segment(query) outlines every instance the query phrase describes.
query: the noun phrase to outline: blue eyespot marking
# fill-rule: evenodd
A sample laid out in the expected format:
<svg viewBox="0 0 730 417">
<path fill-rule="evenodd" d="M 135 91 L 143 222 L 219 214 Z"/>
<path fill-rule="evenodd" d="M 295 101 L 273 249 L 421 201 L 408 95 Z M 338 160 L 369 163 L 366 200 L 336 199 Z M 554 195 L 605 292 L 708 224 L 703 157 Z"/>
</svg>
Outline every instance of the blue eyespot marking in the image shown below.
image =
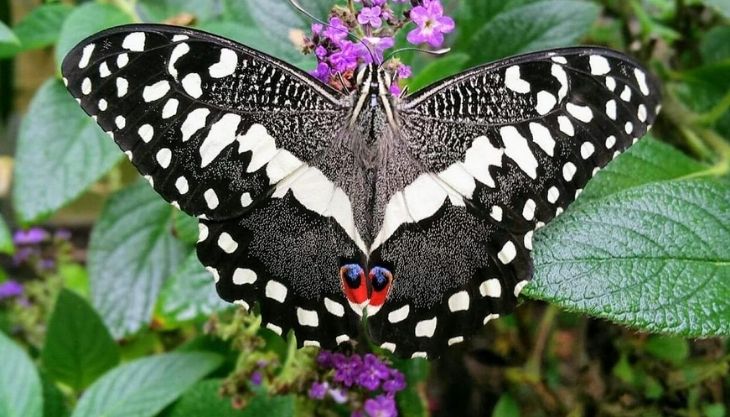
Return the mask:
<svg viewBox="0 0 730 417">
<path fill-rule="evenodd" d="M 371 269 L 370 273 L 372 288 L 376 291 L 381 291 L 387 287 L 390 282 L 392 276 L 391 272 L 387 269 L 382 267 L 375 267 Z"/>
<path fill-rule="evenodd" d="M 341 275 L 348 287 L 355 289 L 360 287 L 361 283 L 361 277 L 365 274 L 361 266 L 357 264 L 347 264 L 341 267 Z"/>
</svg>

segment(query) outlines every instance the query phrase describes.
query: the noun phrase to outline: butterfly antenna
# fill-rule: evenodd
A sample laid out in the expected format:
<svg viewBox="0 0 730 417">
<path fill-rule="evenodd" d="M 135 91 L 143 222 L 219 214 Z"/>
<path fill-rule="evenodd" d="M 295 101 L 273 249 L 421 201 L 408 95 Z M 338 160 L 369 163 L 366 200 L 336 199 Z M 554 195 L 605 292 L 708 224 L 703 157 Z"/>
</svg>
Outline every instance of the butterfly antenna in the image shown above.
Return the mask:
<svg viewBox="0 0 730 417">
<path fill-rule="evenodd" d="M 340 28 L 335 27 L 328 23 L 318 18 L 308 11 L 296 0 L 288 0 L 290 4 L 300 12 L 309 18 L 314 21 L 330 28 L 344 32 L 349 36 L 354 39 L 365 47 L 371 57 L 372 61 L 376 63 L 376 57 L 373 51 L 370 46 L 365 40 L 351 32 Z"/>
<path fill-rule="evenodd" d="M 444 55 L 450 52 L 451 48 L 444 48 L 436 50 L 431 50 L 409 47 L 401 48 L 394 51 L 389 54 L 385 60 L 387 60 L 402 52 L 412 51 L 419 52 L 439 56 Z"/>
</svg>

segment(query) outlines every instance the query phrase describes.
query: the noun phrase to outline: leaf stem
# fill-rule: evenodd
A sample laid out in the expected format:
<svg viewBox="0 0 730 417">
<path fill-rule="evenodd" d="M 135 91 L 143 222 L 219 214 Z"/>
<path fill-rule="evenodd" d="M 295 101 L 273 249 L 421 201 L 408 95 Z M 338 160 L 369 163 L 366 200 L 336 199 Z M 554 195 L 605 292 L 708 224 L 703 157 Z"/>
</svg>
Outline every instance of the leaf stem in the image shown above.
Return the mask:
<svg viewBox="0 0 730 417">
<path fill-rule="evenodd" d="M 705 125 L 710 125 L 714 123 L 723 116 L 730 110 L 730 91 L 728 91 L 720 101 L 709 111 L 705 113 L 698 116 L 698 122 Z"/>
</svg>

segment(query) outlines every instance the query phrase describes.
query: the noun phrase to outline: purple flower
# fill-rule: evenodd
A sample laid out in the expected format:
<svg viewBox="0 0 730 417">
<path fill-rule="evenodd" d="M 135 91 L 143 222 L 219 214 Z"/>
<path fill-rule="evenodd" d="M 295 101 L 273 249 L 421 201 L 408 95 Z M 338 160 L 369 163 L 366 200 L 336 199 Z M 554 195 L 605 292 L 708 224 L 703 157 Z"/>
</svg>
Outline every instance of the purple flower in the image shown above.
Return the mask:
<svg viewBox="0 0 730 417">
<path fill-rule="evenodd" d="M 359 51 L 355 44 L 349 41 L 343 40 L 340 44 L 340 49 L 332 54 L 330 57 L 330 61 L 335 71 L 342 73 L 349 70 L 353 70 L 357 67 Z"/>
<path fill-rule="evenodd" d="M 313 34 L 319 35 L 321 34 L 324 27 L 322 24 L 318 23 L 313 23 L 311 26 L 311 30 Z"/>
<path fill-rule="evenodd" d="M 369 25 L 374 28 L 379 28 L 382 24 L 381 16 L 382 10 L 380 6 L 375 6 L 373 7 L 364 7 L 360 12 L 357 17 L 358 21 L 361 25 Z"/>
<path fill-rule="evenodd" d="M 320 61 L 324 60 L 325 58 L 328 54 L 328 52 L 326 48 L 320 45 L 315 48 L 315 54 Z"/>
<path fill-rule="evenodd" d="M 336 403 L 341 404 L 347 402 L 348 396 L 347 392 L 343 389 L 337 388 L 333 388 L 328 390 L 328 392 L 331 397 Z"/>
<path fill-rule="evenodd" d="M 389 92 L 393 95 L 396 96 L 400 96 L 401 92 L 402 94 L 402 90 L 400 87 L 397 83 L 393 82 L 390 86 L 389 88 Z"/>
<path fill-rule="evenodd" d="M 390 374 L 389 369 L 382 361 L 372 354 L 366 354 L 363 359 L 361 369 L 357 379 L 357 383 L 364 388 L 373 391 L 379 388 L 382 381 L 389 377 Z"/>
<path fill-rule="evenodd" d="M 263 382 L 263 376 L 261 372 L 257 370 L 252 373 L 250 379 L 251 384 L 258 386 Z"/>
<path fill-rule="evenodd" d="M 67 229 L 58 229 L 55 233 L 55 238 L 59 240 L 70 240 L 72 236 L 72 233 Z"/>
<path fill-rule="evenodd" d="M 439 47 L 443 42 L 444 38 L 443 34 L 453 31 L 455 26 L 453 19 L 443 15 L 443 7 L 438 0 L 425 0 L 422 6 L 418 6 L 412 9 L 410 13 L 410 18 L 416 23 L 418 27 L 410 31 L 407 36 L 408 42 L 415 45 L 426 43 L 433 47 Z"/>
<path fill-rule="evenodd" d="M 13 255 L 13 265 L 17 266 L 25 262 L 32 257 L 40 254 L 40 248 L 36 247 L 22 247 L 17 249 Z"/>
<path fill-rule="evenodd" d="M 366 400 L 363 408 L 370 417 L 395 417 L 398 415 L 394 398 L 392 395 L 380 395 L 375 398 Z"/>
<path fill-rule="evenodd" d="M 320 366 L 324 368 L 331 368 L 334 366 L 333 363 L 333 358 L 334 356 L 332 352 L 325 350 L 321 350 L 318 355 L 316 360 L 319 365 Z"/>
<path fill-rule="evenodd" d="M 397 74 L 399 78 L 403 79 L 411 77 L 412 73 L 412 69 L 411 67 L 407 65 L 402 64 L 397 67 Z"/>
<path fill-rule="evenodd" d="M 321 61 L 317 66 L 315 70 L 314 70 L 309 73 L 321 81 L 325 83 L 329 83 L 330 73 L 330 68 L 328 64 Z"/>
<path fill-rule="evenodd" d="M 333 364 L 335 369 L 334 380 L 341 383 L 347 387 L 351 387 L 357 380 L 362 368 L 362 359 L 358 356 L 355 355 L 348 357 L 341 354 L 335 354 L 333 357 Z"/>
<path fill-rule="evenodd" d="M 0 285 L 0 300 L 8 298 L 15 297 L 22 295 L 23 291 L 23 286 L 18 282 L 14 280 L 8 280 Z"/>
<path fill-rule="evenodd" d="M 31 228 L 26 231 L 20 230 L 16 231 L 13 237 L 13 240 L 16 245 L 31 245 L 40 243 L 44 241 L 48 238 L 48 233 L 44 229 L 38 228 Z"/>
<path fill-rule="evenodd" d="M 399 391 L 405 389 L 406 385 L 405 376 L 400 371 L 396 370 L 390 370 L 390 378 L 386 380 L 383 384 L 383 390 L 388 393 L 392 394 Z"/>
<path fill-rule="evenodd" d="M 326 382 L 313 382 L 309 390 L 308 394 L 310 398 L 320 400 L 324 399 L 327 393 L 330 385 Z"/>
<path fill-rule="evenodd" d="M 337 45 L 338 45 L 348 36 L 349 30 L 347 26 L 342 22 L 340 18 L 332 17 L 329 21 L 329 26 L 322 31 L 322 35 L 330 40 Z"/>
<path fill-rule="evenodd" d="M 392 47 L 395 43 L 394 37 L 365 37 L 363 40 L 364 44 L 359 42 L 358 46 L 360 58 L 366 63 L 372 63 L 374 58 L 378 64 L 382 63 L 384 51 Z"/>
</svg>

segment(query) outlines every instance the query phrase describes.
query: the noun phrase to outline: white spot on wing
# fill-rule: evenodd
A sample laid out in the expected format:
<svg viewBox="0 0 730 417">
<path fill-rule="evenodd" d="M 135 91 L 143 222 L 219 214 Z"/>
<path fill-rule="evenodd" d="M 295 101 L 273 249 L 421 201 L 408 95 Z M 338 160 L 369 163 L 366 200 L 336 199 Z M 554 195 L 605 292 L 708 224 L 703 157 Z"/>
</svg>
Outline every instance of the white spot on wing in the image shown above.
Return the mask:
<svg viewBox="0 0 730 417">
<path fill-rule="evenodd" d="M 450 296 L 448 300 L 448 304 L 450 312 L 465 311 L 469 309 L 470 299 L 469 294 L 465 291 L 460 291 Z"/>
<path fill-rule="evenodd" d="M 149 124 L 144 124 L 138 128 L 138 134 L 142 140 L 146 143 L 150 142 L 154 135 L 154 128 Z"/>
<path fill-rule="evenodd" d="M 238 243 L 232 238 L 230 234 L 224 232 L 220 234 L 217 242 L 218 246 L 226 253 L 231 254 L 236 251 L 238 247 Z"/>
<path fill-rule="evenodd" d="M 551 70 L 551 74 L 560 82 L 561 86 L 558 92 L 558 102 L 560 102 L 566 97 L 568 90 L 568 78 L 566 73 L 564 69 L 559 65 L 552 65 Z"/>
<path fill-rule="evenodd" d="M 558 189 L 554 186 L 552 186 L 548 189 L 547 198 L 548 202 L 552 203 L 554 204 L 558 199 L 560 194 Z"/>
<path fill-rule="evenodd" d="M 512 159 L 516 163 L 520 169 L 533 179 L 537 177 L 537 170 L 538 163 L 528 145 L 527 139 L 522 136 L 514 126 L 504 126 L 500 128 L 500 134 L 505 145 L 505 155 Z"/>
<path fill-rule="evenodd" d="M 608 61 L 605 57 L 597 55 L 592 55 L 589 59 L 590 70 L 593 75 L 604 75 L 610 72 L 610 66 Z"/>
<path fill-rule="evenodd" d="M 567 162 L 563 167 L 562 172 L 563 174 L 563 178 L 568 182 L 572 181 L 576 172 L 577 172 L 577 167 L 571 162 Z"/>
<path fill-rule="evenodd" d="M 303 326 L 314 327 L 318 327 L 319 323 L 318 316 L 317 312 L 312 310 L 307 310 L 297 306 L 297 317 L 299 324 Z"/>
<path fill-rule="evenodd" d="M 448 345 L 451 346 L 455 344 L 463 342 L 464 340 L 463 336 L 457 336 L 455 337 L 449 338 L 447 342 Z"/>
<path fill-rule="evenodd" d="M 480 284 L 479 289 L 480 293 L 483 297 L 487 297 L 497 298 L 501 296 L 501 285 L 498 279 L 490 279 L 485 281 Z"/>
<path fill-rule="evenodd" d="M 499 222 L 501 222 L 502 221 L 503 211 L 501 207 L 496 205 L 491 207 L 490 216 L 495 220 Z"/>
<path fill-rule="evenodd" d="M 202 96 L 202 87 L 201 85 L 202 81 L 199 74 L 195 73 L 192 73 L 185 76 L 182 80 L 182 85 L 186 93 L 192 97 L 196 99 Z"/>
<path fill-rule="evenodd" d="M 238 63 L 238 58 L 237 54 L 233 51 L 225 48 L 220 50 L 220 58 L 218 63 L 212 65 L 209 69 L 210 76 L 214 78 L 221 78 L 232 75 L 234 73 Z"/>
<path fill-rule="evenodd" d="M 209 189 L 204 192 L 204 198 L 209 209 L 213 210 L 213 209 L 217 208 L 219 204 L 219 200 L 217 195 L 214 190 L 209 188 Z"/>
<path fill-rule="evenodd" d="M 478 136 L 472 143 L 471 147 L 466 151 L 464 165 L 465 170 L 479 182 L 493 188 L 496 184 L 489 171 L 490 166 L 502 167 L 502 158 L 504 150 L 493 146 L 486 136 Z"/>
<path fill-rule="evenodd" d="M 267 129 L 262 124 L 254 123 L 244 135 L 238 136 L 237 140 L 239 144 L 238 153 L 248 152 L 252 153 L 250 162 L 246 168 L 246 172 L 250 173 L 256 171 L 271 161 L 277 154 L 277 149 L 275 140 L 272 136 L 268 134 Z M 303 163 L 299 162 L 292 170 L 283 175 L 286 176 Z"/>
<path fill-rule="evenodd" d="M 606 113 L 609 118 L 613 120 L 616 120 L 617 116 L 617 105 L 615 100 L 611 99 L 606 104 Z"/>
<path fill-rule="evenodd" d="M 593 117 L 593 114 L 591 110 L 588 106 L 582 106 L 571 103 L 568 103 L 566 107 L 567 111 L 573 116 L 577 119 L 585 123 L 587 123 L 591 121 Z"/>
<path fill-rule="evenodd" d="M 490 314 L 486 316 L 483 321 L 483 325 L 485 325 L 490 321 L 499 318 L 499 314 Z"/>
<path fill-rule="evenodd" d="M 168 148 L 162 148 L 157 152 L 156 157 L 156 159 L 159 165 L 164 169 L 168 168 L 170 164 L 171 160 L 172 154 L 171 150 Z"/>
<path fill-rule="evenodd" d="M 564 116 L 559 116 L 558 119 L 559 127 L 562 132 L 569 136 L 574 136 L 575 133 L 574 128 L 568 117 Z"/>
<path fill-rule="evenodd" d="M 91 93 L 92 89 L 92 84 L 91 80 L 88 77 L 83 79 L 81 86 L 81 91 L 83 95 L 87 95 Z"/>
<path fill-rule="evenodd" d="M 114 121 L 117 128 L 120 129 L 124 129 L 126 125 L 126 120 L 123 116 L 119 115 L 121 116 L 117 116 Z"/>
<path fill-rule="evenodd" d="M 409 305 L 407 304 L 397 309 L 392 311 L 388 315 L 388 321 L 391 323 L 396 323 L 400 322 L 404 320 L 408 317 L 410 309 Z"/>
<path fill-rule="evenodd" d="M 182 139 L 183 143 L 187 141 L 196 133 L 206 125 L 206 121 L 209 114 L 210 114 L 210 110 L 206 108 L 200 108 L 190 112 L 187 116 L 181 127 Z"/>
<path fill-rule="evenodd" d="M 201 242 L 206 240 L 209 234 L 209 230 L 207 226 L 203 223 L 199 223 L 198 225 L 199 233 L 198 238 L 198 242 Z"/>
<path fill-rule="evenodd" d="M 522 214 L 526 221 L 531 221 L 534 219 L 534 215 L 536 207 L 536 204 L 534 200 L 530 199 L 528 199 L 525 204 L 523 208 Z"/>
<path fill-rule="evenodd" d="M 641 91 L 643 95 L 648 96 L 650 92 L 647 82 L 646 78 L 646 74 L 641 70 L 637 68 L 634 69 L 634 74 L 639 86 L 640 90 Z"/>
<path fill-rule="evenodd" d="M 241 194 L 241 199 L 240 199 L 242 207 L 248 207 L 252 202 L 253 201 L 251 196 L 250 193 L 246 192 L 245 192 Z"/>
<path fill-rule="evenodd" d="M 136 32 L 130 34 L 125 37 L 122 43 L 123 48 L 131 51 L 140 52 L 144 50 L 146 34 L 142 32 Z"/>
<path fill-rule="evenodd" d="M 123 53 L 117 56 L 117 58 L 116 63 L 118 68 L 120 69 L 124 67 L 128 64 L 129 60 L 128 54 L 127 53 Z"/>
<path fill-rule="evenodd" d="M 615 145 L 616 141 L 616 137 L 612 135 L 606 139 L 605 145 L 607 149 L 610 149 Z"/>
<path fill-rule="evenodd" d="M 189 191 L 189 184 L 187 180 L 184 176 L 179 176 L 175 182 L 175 186 L 179 193 L 184 195 L 185 194 Z"/>
<path fill-rule="evenodd" d="M 120 77 L 116 79 L 117 95 L 118 97 L 122 97 L 126 95 L 128 91 L 128 81 L 124 78 Z"/>
<path fill-rule="evenodd" d="M 158 100 L 164 96 L 169 92 L 170 88 L 169 81 L 163 80 L 158 82 L 151 85 L 145 87 L 143 91 L 143 98 L 145 102 L 150 102 Z"/>
<path fill-rule="evenodd" d="M 505 74 L 505 83 L 506 87 L 515 92 L 525 94 L 530 92 L 530 83 L 520 78 L 520 70 L 519 66 L 515 65 L 506 69 Z"/>
<path fill-rule="evenodd" d="M 415 327 L 415 337 L 431 337 L 434 335 L 437 324 L 437 317 L 427 320 L 423 320 L 418 322 Z"/>
<path fill-rule="evenodd" d="M 281 303 L 283 303 L 286 298 L 288 292 L 286 286 L 277 281 L 271 280 L 267 282 L 265 289 L 265 296 Z"/>
<path fill-rule="evenodd" d="M 163 119 L 167 119 L 174 116 L 177 112 L 179 104 L 178 100 L 174 98 L 170 98 L 163 107 L 162 116 Z"/>
<path fill-rule="evenodd" d="M 557 103 L 556 97 L 550 93 L 546 91 L 541 91 L 537 93 L 537 103 L 535 107 L 536 111 L 541 115 L 545 115 L 553 109 Z"/>
<path fill-rule="evenodd" d="M 515 297 L 518 297 L 519 295 L 527 284 L 528 284 L 528 281 L 524 280 L 519 282 L 515 285 L 514 292 Z"/>
<path fill-rule="evenodd" d="M 233 283 L 237 285 L 252 284 L 255 282 L 258 277 L 255 272 L 251 269 L 245 268 L 237 268 L 233 273 Z"/>
<path fill-rule="evenodd" d="M 173 76 L 175 80 L 177 80 L 178 74 L 177 69 L 174 67 L 179 59 L 190 51 L 189 46 L 185 43 L 181 43 L 174 48 L 171 54 L 170 59 L 168 63 L 168 72 Z"/>
<path fill-rule="evenodd" d="M 275 333 L 281 336 L 283 332 L 283 329 L 279 326 L 272 323 L 267 323 L 265 327 L 271 330 Z"/>
<path fill-rule="evenodd" d="M 554 155 L 554 151 L 555 141 L 550 132 L 546 127 L 539 123 L 531 122 L 529 125 L 530 133 L 531 131 L 533 141 L 548 155 L 552 157 Z"/>
<path fill-rule="evenodd" d="M 85 46 L 82 51 L 82 55 L 79 62 L 79 68 L 83 69 L 84 68 L 88 66 L 90 59 L 95 48 L 95 44 L 92 43 Z"/>
<path fill-rule="evenodd" d="M 586 160 L 592 156 L 595 150 L 595 149 L 594 145 L 590 142 L 586 141 L 581 146 L 580 152 L 583 159 Z"/>
<path fill-rule="evenodd" d="M 393 343 L 387 342 L 380 344 L 380 348 L 390 351 L 392 353 L 394 353 L 396 348 L 396 345 Z"/>
<path fill-rule="evenodd" d="M 498 259 L 504 264 L 509 264 L 516 256 L 516 249 L 515 244 L 508 240 L 499 252 L 498 255 Z"/>
<path fill-rule="evenodd" d="M 343 305 L 326 297 L 324 299 L 324 304 L 327 311 L 334 315 L 338 317 L 343 317 L 345 312 Z"/>
<path fill-rule="evenodd" d="M 201 169 L 210 164 L 224 149 L 236 140 L 236 132 L 241 120 L 241 116 L 231 113 L 227 113 L 219 120 L 212 125 L 199 150 L 201 157 Z"/>
</svg>

